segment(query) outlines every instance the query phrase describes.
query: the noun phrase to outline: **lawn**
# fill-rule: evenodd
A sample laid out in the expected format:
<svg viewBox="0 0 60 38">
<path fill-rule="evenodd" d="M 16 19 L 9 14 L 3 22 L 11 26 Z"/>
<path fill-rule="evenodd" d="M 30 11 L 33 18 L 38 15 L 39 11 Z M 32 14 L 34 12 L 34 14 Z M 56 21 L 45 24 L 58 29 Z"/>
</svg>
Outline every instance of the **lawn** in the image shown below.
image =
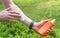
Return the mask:
<svg viewBox="0 0 60 38">
<path fill-rule="evenodd" d="M 32 30 L 28 29 L 28 27 L 27 27 L 23 24 L 21 22 L 17 21 L 13 23 L 14 22 L 10 23 L 12 22 L 7 23 L 9 22 L 0 22 L 0 38 L 60 38 L 60 26 L 59 28 L 60 24 L 60 0 L 13 0 L 16 5 L 20 7 L 18 8 L 21 8 L 24 13 L 30 18 L 35 21 L 38 22 L 42 20 L 48 19 L 52 19 L 51 20 L 55 18 L 56 20 L 54 24 L 54 26 L 55 26 L 53 30 L 48 36 L 44 37 L 42 37 L 36 33 Z M 4 9 L 1 3 L 0 5 L 0 11 L 2 11 Z"/>
</svg>

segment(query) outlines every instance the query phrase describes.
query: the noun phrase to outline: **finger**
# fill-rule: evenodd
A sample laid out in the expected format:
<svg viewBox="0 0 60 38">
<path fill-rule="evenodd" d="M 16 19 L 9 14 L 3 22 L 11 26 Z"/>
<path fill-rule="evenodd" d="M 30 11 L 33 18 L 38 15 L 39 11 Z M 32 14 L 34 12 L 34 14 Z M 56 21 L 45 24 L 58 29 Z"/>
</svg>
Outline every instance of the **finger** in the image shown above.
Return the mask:
<svg viewBox="0 0 60 38">
<path fill-rule="evenodd" d="M 10 19 L 8 19 L 4 21 L 10 22 Z"/>
<path fill-rule="evenodd" d="M 48 23 L 48 20 L 44 20 L 40 22 L 39 21 L 39 25 L 42 25 L 46 23 L 47 21 Z"/>
<path fill-rule="evenodd" d="M 49 19 L 45 20 L 44 20 L 40 22 L 41 24 L 42 25 L 46 23 L 46 21 L 47 23 Z"/>
<path fill-rule="evenodd" d="M 47 31 L 47 34 L 50 34 L 51 31 Z"/>
<path fill-rule="evenodd" d="M 53 30 L 53 27 L 50 29 Z"/>
<path fill-rule="evenodd" d="M 17 18 L 20 18 L 21 16 L 17 14 L 9 14 L 9 16 Z"/>
<path fill-rule="evenodd" d="M 49 32 L 51 29 L 48 29 Z"/>
<path fill-rule="evenodd" d="M 18 11 L 8 11 L 9 13 L 14 14 L 20 14 L 16 12 Z"/>
<path fill-rule="evenodd" d="M 45 20 L 41 21 L 44 23 L 45 23 L 49 21 L 49 19 Z"/>
<path fill-rule="evenodd" d="M 49 33 L 49 31 L 46 32 Z"/>
<path fill-rule="evenodd" d="M 50 33 L 49 32 L 48 30 L 46 36 Z"/>
<path fill-rule="evenodd" d="M 47 34 L 51 33 L 49 32 L 51 31 L 47 31 Z"/>
<path fill-rule="evenodd" d="M 16 22 L 16 20 L 10 20 L 10 22 Z"/>
<path fill-rule="evenodd" d="M 47 31 L 51 32 L 53 30 L 50 29 Z"/>
<path fill-rule="evenodd" d="M 16 22 L 16 20 L 8 19 L 5 21 L 10 22 Z"/>
<path fill-rule="evenodd" d="M 42 24 L 48 22 L 48 20 L 44 20 L 40 22 Z"/>
<path fill-rule="evenodd" d="M 15 19 L 15 17 L 8 16 L 8 19 Z"/>
<path fill-rule="evenodd" d="M 8 11 L 12 9 L 10 7 L 5 10 Z"/>
<path fill-rule="evenodd" d="M 8 16 L 8 19 L 12 19 L 19 20 L 21 18 L 19 17 Z"/>
<path fill-rule="evenodd" d="M 46 37 L 51 31 L 51 30 L 50 28 L 47 32 Z"/>
</svg>

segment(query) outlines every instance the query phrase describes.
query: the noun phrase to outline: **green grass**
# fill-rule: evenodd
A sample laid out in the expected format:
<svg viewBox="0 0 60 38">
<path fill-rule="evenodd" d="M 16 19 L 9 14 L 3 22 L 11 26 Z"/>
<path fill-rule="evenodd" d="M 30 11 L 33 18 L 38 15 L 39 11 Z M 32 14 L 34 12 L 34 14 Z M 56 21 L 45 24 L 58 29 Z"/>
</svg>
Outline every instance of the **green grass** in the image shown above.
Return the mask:
<svg viewBox="0 0 60 38">
<path fill-rule="evenodd" d="M 51 1 L 45 0 L 13 0 L 16 5 L 19 6 L 26 15 L 33 20 L 37 22 L 41 21 L 42 20 L 49 19 L 53 20 L 51 19 L 56 18 L 56 20 L 54 24 L 55 24 L 55 26 L 53 32 L 49 35 L 45 37 L 42 37 L 33 31 L 34 30 L 31 31 L 24 25 L 20 22 L 16 21 L 16 23 L 12 23 L 8 22 L 10 23 L 6 22 L 0 22 L 0 38 L 60 38 L 60 0 L 49 0 Z M 2 4 L 0 4 L 0 11 L 3 10 Z"/>
</svg>

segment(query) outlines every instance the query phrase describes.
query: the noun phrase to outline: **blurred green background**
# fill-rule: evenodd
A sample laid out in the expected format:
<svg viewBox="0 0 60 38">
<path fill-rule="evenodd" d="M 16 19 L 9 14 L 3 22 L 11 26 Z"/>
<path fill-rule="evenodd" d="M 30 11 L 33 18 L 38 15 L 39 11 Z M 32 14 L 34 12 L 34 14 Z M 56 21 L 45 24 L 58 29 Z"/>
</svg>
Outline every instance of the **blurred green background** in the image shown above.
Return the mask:
<svg viewBox="0 0 60 38">
<path fill-rule="evenodd" d="M 0 22 L 0 38 L 60 38 L 60 0 L 13 0 L 13 1 L 18 7 L 22 9 L 22 10 L 28 17 L 37 22 L 42 21 L 40 20 L 50 19 L 51 19 L 51 20 L 55 18 L 56 20 L 54 24 L 56 24 L 53 26 L 55 26 L 53 30 L 48 36 L 44 37 L 42 37 L 36 33 L 32 30 L 28 29 L 25 25 L 18 21 L 14 22 L 16 23 L 11 22 L 13 23 L 9 22 Z M 0 10 L 1 12 L 4 8 L 1 2 L 0 4 Z"/>
</svg>

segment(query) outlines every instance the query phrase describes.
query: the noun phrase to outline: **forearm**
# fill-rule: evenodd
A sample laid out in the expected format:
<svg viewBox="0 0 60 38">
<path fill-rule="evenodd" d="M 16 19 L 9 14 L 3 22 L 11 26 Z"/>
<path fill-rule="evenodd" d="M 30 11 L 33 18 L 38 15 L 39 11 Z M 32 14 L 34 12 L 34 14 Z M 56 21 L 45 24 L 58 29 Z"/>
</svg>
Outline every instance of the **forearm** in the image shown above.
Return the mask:
<svg viewBox="0 0 60 38">
<path fill-rule="evenodd" d="M 1 0 L 1 1 L 5 8 L 9 8 L 11 6 L 8 4 L 12 4 L 12 0 Z"/>
<path fill-rule="evenodd" d="M 13 6 L 11 3 L 10 6 L 12 9 L 13 10 L 14 10 L 20 13 L 21 19 L 20 17 L 20 21 L 29 27 L 29 26 L 32 21 L 32 20 L 25 15 L 21 10 L 22 9 L 19 9 L 13 2 Z"/>
</svg>

